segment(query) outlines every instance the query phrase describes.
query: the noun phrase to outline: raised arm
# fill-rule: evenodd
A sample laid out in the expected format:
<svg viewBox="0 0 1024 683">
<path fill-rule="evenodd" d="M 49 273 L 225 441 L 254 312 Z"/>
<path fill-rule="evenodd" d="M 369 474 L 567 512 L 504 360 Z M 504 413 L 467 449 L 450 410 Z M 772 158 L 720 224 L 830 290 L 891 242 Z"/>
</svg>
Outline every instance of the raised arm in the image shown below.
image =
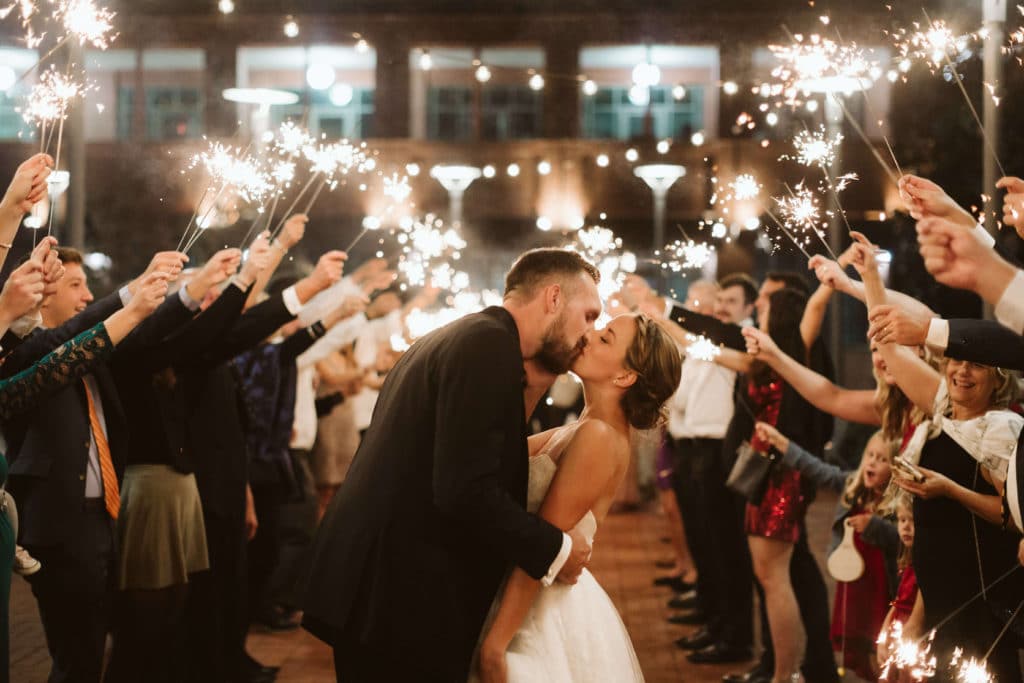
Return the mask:
<svg viewBox="0 0 1024 683">
<path fill-rule="evenodd" d="M 782 352 L 768 335 L 751 326 L 743 331 L 751 355 L 772 367 L 787 383 L 816 408 L 847 421 L 877 426 L 882 423 L 872 390 L 852 390 L 841 387 Z"/>
<path fill-rule="evenodd" d="M 43 399 L 88 374 L 98 365 L 108 360 L 115 346 L 121 341 L 143 320 L 158 307 L 167 291 L 166 277 L 153 275 L 143 282 L 129 306 L 111 315 L 107 319 L 60 346 L 26 369 L 0 382 L 0 420 L 34 408 Z"/>
<path fill-rule="evenodd" d="M 539 513 L 542 518 L 564 531 L 572 530 L 588 512 L 601 500 L 614 494 L 625 472 L 625 463 L 615 456 L 622 437 L 607 425 L 596 421 L 588 421 L 580 427 L 559 462 L 558 471 L 546 495 Z M 519 568 L 515 568 L 506 584 L 497 613 L 481 645 L 481 674 L 485 683 L 504 680 L 505 653 L 513 637 L 525 619 L 540 589 L 540 583 Z M 629 444 L 621 444 L 627 453 Z"/>
<path fill-rule="evenodd" d="M 308 218 L 305 214 L 295 214 L 286 221 L 280 233 L 270 244 L 270 252 L 267 265 L 258 275 L 244 305 L 246 310 L 256 305 L 257 301 L 285 256 L 303 238 Z M 269 237 L 269 233 L 263 233 L 263 237 Z"/>
<path fill-rule="evenodd" d="M 866 304 L 866 294 L 864 282 L 854 280 L 847 275 L 838 263 L 820 255 L 814 255 L 809 262 L 810 267 L 823 285 L 848 295 Z M 935 313 L 926 305 L 912 297 L 892 289 L 884 289 L 886 303 L 899 307 L 916 317 L 934 317 Z"/>
<path fill-rule="evenodd" d="M 5 262 L 24 215 L 32 210 L 33 206 L 48 193 L 47 180 L 54 162 L 48 154 L 36 154 L 21 164 L 17 169 L 9 187 L 0 202 L 0 268 Z"/>
<path fill-rule="evenodd" d="M 772 445 L 776 451 L 782 454 L 782 464 L 797 470 L 810 481 L 819 486 L 828 488 L 840 494 L 845 488 L 849 473 L 834 465 L 825 462 L 820 458 L 816 457 L 778 431 L 774 426 L 760 422 L 755 425 L 758 435 Z"/>
</svg>

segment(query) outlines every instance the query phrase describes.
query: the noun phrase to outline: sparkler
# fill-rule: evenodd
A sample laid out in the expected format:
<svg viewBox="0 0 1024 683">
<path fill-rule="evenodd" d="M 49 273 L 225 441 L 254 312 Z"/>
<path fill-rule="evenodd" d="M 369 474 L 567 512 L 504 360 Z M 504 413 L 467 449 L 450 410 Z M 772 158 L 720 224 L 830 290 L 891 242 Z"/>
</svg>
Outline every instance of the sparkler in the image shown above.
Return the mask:
<svg viewBox="0 0 1024 683">
<path fill-rule="evenodd" d="M 921 681 L 932 678 L 935 674 L 937 661 L 935 656 L 931 654 L 931 648 L 935 633 L 934 629 L 921 641 L 908 640 L 903 638 L 903 624 L 898 621 L 893 621 L 888 632 L 883 631 L 878 637 L 878 644 L 885 646 L 888 656 L 881 666 L 879 680 L 887 680 L 891 671 L 895 670 L 905 672 L 915 681 Z"/>
<path fill-rule="evenodd" d="M 383 192 L 385 196 L 390 198 L 397 203 L 402 203 L 411 195 L 411 188 L 408 183 L 408 178 L 404 176 L 399 177 L 397 173 L 394 173 L 389 177 L 384 178 L 383 182 L 384 188 Z"/>
<path fill-rule="evenodd" d="M 780 225 L 798 231 L 810 232 L 817 236 L 833 260 L 838 260 L 817 227 L 821 222 L 821 209 L 816 196 L 802 182 L 796 186 L 795 191 L 787 186 L 790 197 L 774 198 L 779 210 L 782 220 L 778 221 Z"/>
<path fill-rule="evenodd" d="M 424 286 L 428 284 L 434 287 L 459 292 L 469 287 L 469 278 L 467 274 L 454 268 L 450 262 L 459 260 L 467 244 L 455 228 L 445 228 L 444 222 L 429 213 L 425 218 L 403 220 L 396 238 L 403 250 L 396 267 L 407 286 Z"/>
<path fill-rule="evenodd" d="M 761 186 L 753 175 L 746 173 L 736 177 L 729 186 L 732 191 L 732 196 L 735 200 L 742 201 L 754 199 L 758 197 L 761 190 Z"/>
<path fill-rule="evenodd" d="M 770 50 L 779 63 L 771 72 L 772 77 L 777 80 L 775 91 L 784 94 L 786 104 L 793 106 L 800 104 L 799 96 L 820 88 L 823 83 L 829 83 L 829 90 L 838 89 L 853 90 L 861 80 L 868 78 L 873 65 L 862 50 L 854 46 L 846 46 L 816 34 L 808 36 L 790 34 L 792 41 L 789 45 L 770 45 Z"/>
<path fill-rule="evenodd" d="M 944 60 L 951 74 L 964 98 L 981 134 L 981 138 L 1003 177 L 1008 176 L 987 133 L 980 117 L 971 99 L 955 66 L 949 56 L 949 46 L 951 45 L 961 52 L 966 46 L 965 42 L 961 48 L 960 39 L 954 39 L 950 30 L 941 22 L 933 22 L 924 9 L 921 10 L 930 27 L 929 31 L 925 35 L 929 43 L 933 48 L 932 57 L 939 56 Z"/>
<path fill-rule="evenodd" d="M 838 133 L 830 140 L 823 125 L 816 132 L 806 129 L 795 136 L 793 142 L 796 152 L 796 156 L 783 155 L 780 159 L 791 159 L 805 166 L 816 166 L 821 170 L 827 188 L 830 192 L 848 233 L 852 233 L 852 229 L 849 223 L 839 198 L 839 192 L 845 190 L 849 183 L 857 179 L 857 174 L 846 174 L 834 181 L 831 176 L 831 168 L 834 164 L 843 139 L 842 133 Z"/>
<path fill-rule="evenodd" d="M 106 50 L 115 36 L 110 34 L 114 31 L 112 21 L 115 14 L 106 8 L 97 6 L 94 0 L 50 0 L 56 7 L 50 16 L 61 23 L 64 33 L 57 43 L 17 78 L 16 85 L 73 38 L 77 38 L 82 46 L 89 44 L 100 50 Z M 26 45 L 31 49 L 40 45 L 45 34 L 35 34 L 31 19 L 36 10 L 35 3 L 31 0 L 19 0 L 0 12 L 1 20 L 17 5 L 20 10 Z"/>
<path fill-rule="evenodd" d="M 696 242 L 690 238 L 685 240 L 677 240 L 663 249 L 657 256 L 665 255 L 669 258 L 661 260 L 662 266 L 676 273 L 689 269 L 703 269 L 715 251 L 714 247 L 705 243 Z"/>
<path fill-rule="evenodd" d="M 721 348 L 706 337 L 702 335 L 696 335 L 688 333 L 685 338 L 690 342 L 685 350 L 688 357 L 698 360 L 709 362 L 713 362 L 721 353 Z"/>
</svg>

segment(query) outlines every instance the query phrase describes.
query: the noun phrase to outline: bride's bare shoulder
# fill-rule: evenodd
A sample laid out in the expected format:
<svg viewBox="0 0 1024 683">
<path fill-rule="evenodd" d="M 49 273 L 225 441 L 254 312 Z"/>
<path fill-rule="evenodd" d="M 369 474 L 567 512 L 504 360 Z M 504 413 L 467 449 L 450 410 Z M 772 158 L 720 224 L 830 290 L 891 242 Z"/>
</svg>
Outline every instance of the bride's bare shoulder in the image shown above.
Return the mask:
<svg viewBox="0 0 1024 683">
<path fill-rule="evenodd" d="M 611 462 L 617 462 L 629 455 L 629 434 L 623 432 L 610 423 L 598 418 L 590 418 L 582 421 L 576 430 L 568 449 L 570 452 L 575 451 L 581 457 L 589 459 L 599 459 Z"/>
</svg>

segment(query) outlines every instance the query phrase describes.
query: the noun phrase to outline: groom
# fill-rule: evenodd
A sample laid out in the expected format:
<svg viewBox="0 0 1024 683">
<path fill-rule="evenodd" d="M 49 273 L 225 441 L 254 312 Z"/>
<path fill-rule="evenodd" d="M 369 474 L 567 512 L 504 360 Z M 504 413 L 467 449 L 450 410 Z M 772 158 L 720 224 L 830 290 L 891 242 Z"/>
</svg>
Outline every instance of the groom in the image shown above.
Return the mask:
<svg viewBox="0 0 1024 683">
<path fill-rule="evenodd" d="M 471 658 L 490 606 L 509 567 L 516 564 L 536 579 L 575 582 L 591 551 L 584 537 L 567 534 L 525 510 L 528 476 L 523 362 L 528 359 L 554 376 L 569 369 L 601 311 L 597 270 L 576 253 L 558 249 L 535 249 L 520 256 L 507 275 L 503 304 L 465 317 L 417 341 L 387 376 L 370 424 L 345 481 L 328 508 L 315 541 L 303 626 L 333 647 L 338 680 L 347 683 L 371 681 L 463 682 L 468 676 Z"/>
</svg>

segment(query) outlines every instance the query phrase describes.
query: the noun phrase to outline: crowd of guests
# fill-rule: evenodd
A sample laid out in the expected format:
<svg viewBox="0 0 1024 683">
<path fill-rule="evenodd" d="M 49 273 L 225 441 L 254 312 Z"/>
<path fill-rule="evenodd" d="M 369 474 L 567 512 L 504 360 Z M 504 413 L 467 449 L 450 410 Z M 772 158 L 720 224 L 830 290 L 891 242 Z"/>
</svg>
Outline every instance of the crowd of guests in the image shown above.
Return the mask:
<svg viewBox="0 0 1024 683">
<path fill-rule="evenodd" d="M 916 221 L 924 264 L 940 283 L 975 292 L 995 307 L 997 321 L 943 320 L 921 302 L 883 287 L 874 247 L 860 234 L 836 262 L 817 255 L 808 264 L 818 281 L 813 288 L 801 272 L 769 272 L 760 284 L 745 274 L 691 283 L 682 305 L 655 292 L 640 277 L 631 277 L 607 308 L 644 311 L 668 331 L 686 356 L 657 453 L 657 480 L 674 556 L 659 582 L 674 589 L 672 622 L 700 627 L 676 642 L 694 664 L 743 663 L 754 659 L 756 593 L 762 649 L 753 667 L 724 681 L 839 681 L 839 667 L 876 681 L 897 637 L 919 640 L 936 628 L 931 647 L 941 668 L 959 647 L 968 656 L 983 657 L 999 681 L 1020 680 L 1018 649 L 1024 645 L 1024 580 L 1018 444 L 1024 420 L 1015 410 L 1024 352 L 1024 273 L 995 250 L 986 232 L 933 182 L 906 175 L 899 189 Z M 174 251 L 156 253 L 143 273 L 108 296 L 94 301 L 81 254 L 45 236 L 7 279 L 0 294 L 0 425 L 7 455 L 0 462 L 0 681 L 8 673 L 7 618 L 11 573 L 24 575 L 38 604 L 52 662 L 50 681 L 272 681 L 277 673 L 246 654 L 245 637 L 254 621 L 274 631 L 297 628 L 310 542 L 359 445 L 384 378 L 399 358 L 406 314 L 434 303 L 436 290 L 406 297 L 383 260 L 371 260 L 343 275 L 347 254 L 330 250 L 301 278 L 275 274 L 281 261 L 303 238 L 307 217 L 296 214 L 277 236 L 260 235 L 247 250 L 222 249 L 201 265 Z M 821 332 L 826 310 L 836 291 L 865 302 L 875 390 L 838 387 Z M 807 538 L 806 512 L 820 488 L 838 495 L 830 553 L 855 552 L 863 566 L 857 577 L 839 582 L 831 615 L 826 584 Z M 52 159 L 37 154 L 19 167 L 0 203 L 0 265 L 7 256 L 23 217 L 43 196 Z M 1005 223 L 1024 231 L 1024 182 L 1006 178 Z M 553 387 L 546 407 L 563 418 L 577 409 L 578 387 L 567 379 Z M 835 418 L 875 429 L 862 441 L 833 439 Z M 769 462 L 752 487 L 734 481 L 758 457 Z"/>
<path fill-rule="evenodd" d="M 45 236 L 7 279 L 0 294 L 0 391 L 0 422 L 6 457 L 1 459 L 0 578 L 0 681 L 9 679 L 8 606 L 12 572 L 24 575 L 37 602 L 51 660 L 50 681 L 157 681 L 261 682 L 275 680 L 276 670 L 256 662 L 245 650 L 246 633 L 254 622 L 273 630 L 296 629 L 310 543 L 324 507 L 344 477 L 373 408 L 376 392 L 398 354 L 392 350 L 392 336 L 403 337 L 407 312 L 430 305 L 438 293 L 426 289 L 411 299 L 394 284 L 395 275 L 381 259 L 370 260 L 343 277 L 346 253 L 329 250 L 301 278 L 275 275 L 278 265 L 303 237 L 307 218 L 291 215 L 277 236 L 260 235 L 243 255 L 239 249 L 222 249 L 200 265 L 177 251 L 156 253 L 144 273 L 108 296 L 94 300 L 81 253 Z M 0 264 L 8 254 L 22 219 L 45 194 L 52 159 L 37 154 L 19 167 L 0 205 Z"/>
<path fill-rule="evenodd" d="M 667 405 L 668 415 L 655 476 L 673 553 L 657 583 L 673 588 L 670 622 L 698 627 L 675 643 L 696 664 L 754 663 L 748 670 L 724 676 L 730 682 L 838 681 L 847 671 L 864 680 L 902 680 L 911 673 L 884 666 L 901 643 L 930 644 L 940 680 L 955 678 L 950 662 L 983 658 L 997 681 L 1021 681 L 1019 653 L 1024 646 L 1024 544 L 1021 540 L 1019 440 L 1024 422 L 1017 400 L 1024 354 L 1024 273 L 994 248 L 993 239 L 936 184 L 912 175 L 900 179 L 900 193 L 916 223 L 921 254 L 929 272 L 942 284 L 972 291 L 994 306 L 998 321 L 940 319 L 927 305 L 884 287 L 876 259 L 877 248 L 859 233 L 837 261 L 814 255 L 807 264 L 818 280 L 812 289 L 801 272 L 769 272 L 760 284 L 745 274 L 691 283 L 683 305 L 662 297 L 639 278 L 632 278 L 619 294 L 620 304 L 658 317 L 686 354 L 678 390 Z M 875 390 L 855 390 L 838 386 L 820 331 L 827 306 L 837 291 L 866 304 Z M 820 489 L 838 495 L 828 553 L 837 588 L 831 616 L 825 580 L 808 544 L 806 511 Z M 1004 221 L 1024 236 L 1024 181 L 1007 178 Z M 858 424 L 872 428 L 862 439 L 832 437 L 838 423 L 851 435 Z M 755 593 L 760 614 L 761 653 L 755 660 Z M 749 461 L 764 457 L 767 467 L 750 469 Z"/>
</svg>

